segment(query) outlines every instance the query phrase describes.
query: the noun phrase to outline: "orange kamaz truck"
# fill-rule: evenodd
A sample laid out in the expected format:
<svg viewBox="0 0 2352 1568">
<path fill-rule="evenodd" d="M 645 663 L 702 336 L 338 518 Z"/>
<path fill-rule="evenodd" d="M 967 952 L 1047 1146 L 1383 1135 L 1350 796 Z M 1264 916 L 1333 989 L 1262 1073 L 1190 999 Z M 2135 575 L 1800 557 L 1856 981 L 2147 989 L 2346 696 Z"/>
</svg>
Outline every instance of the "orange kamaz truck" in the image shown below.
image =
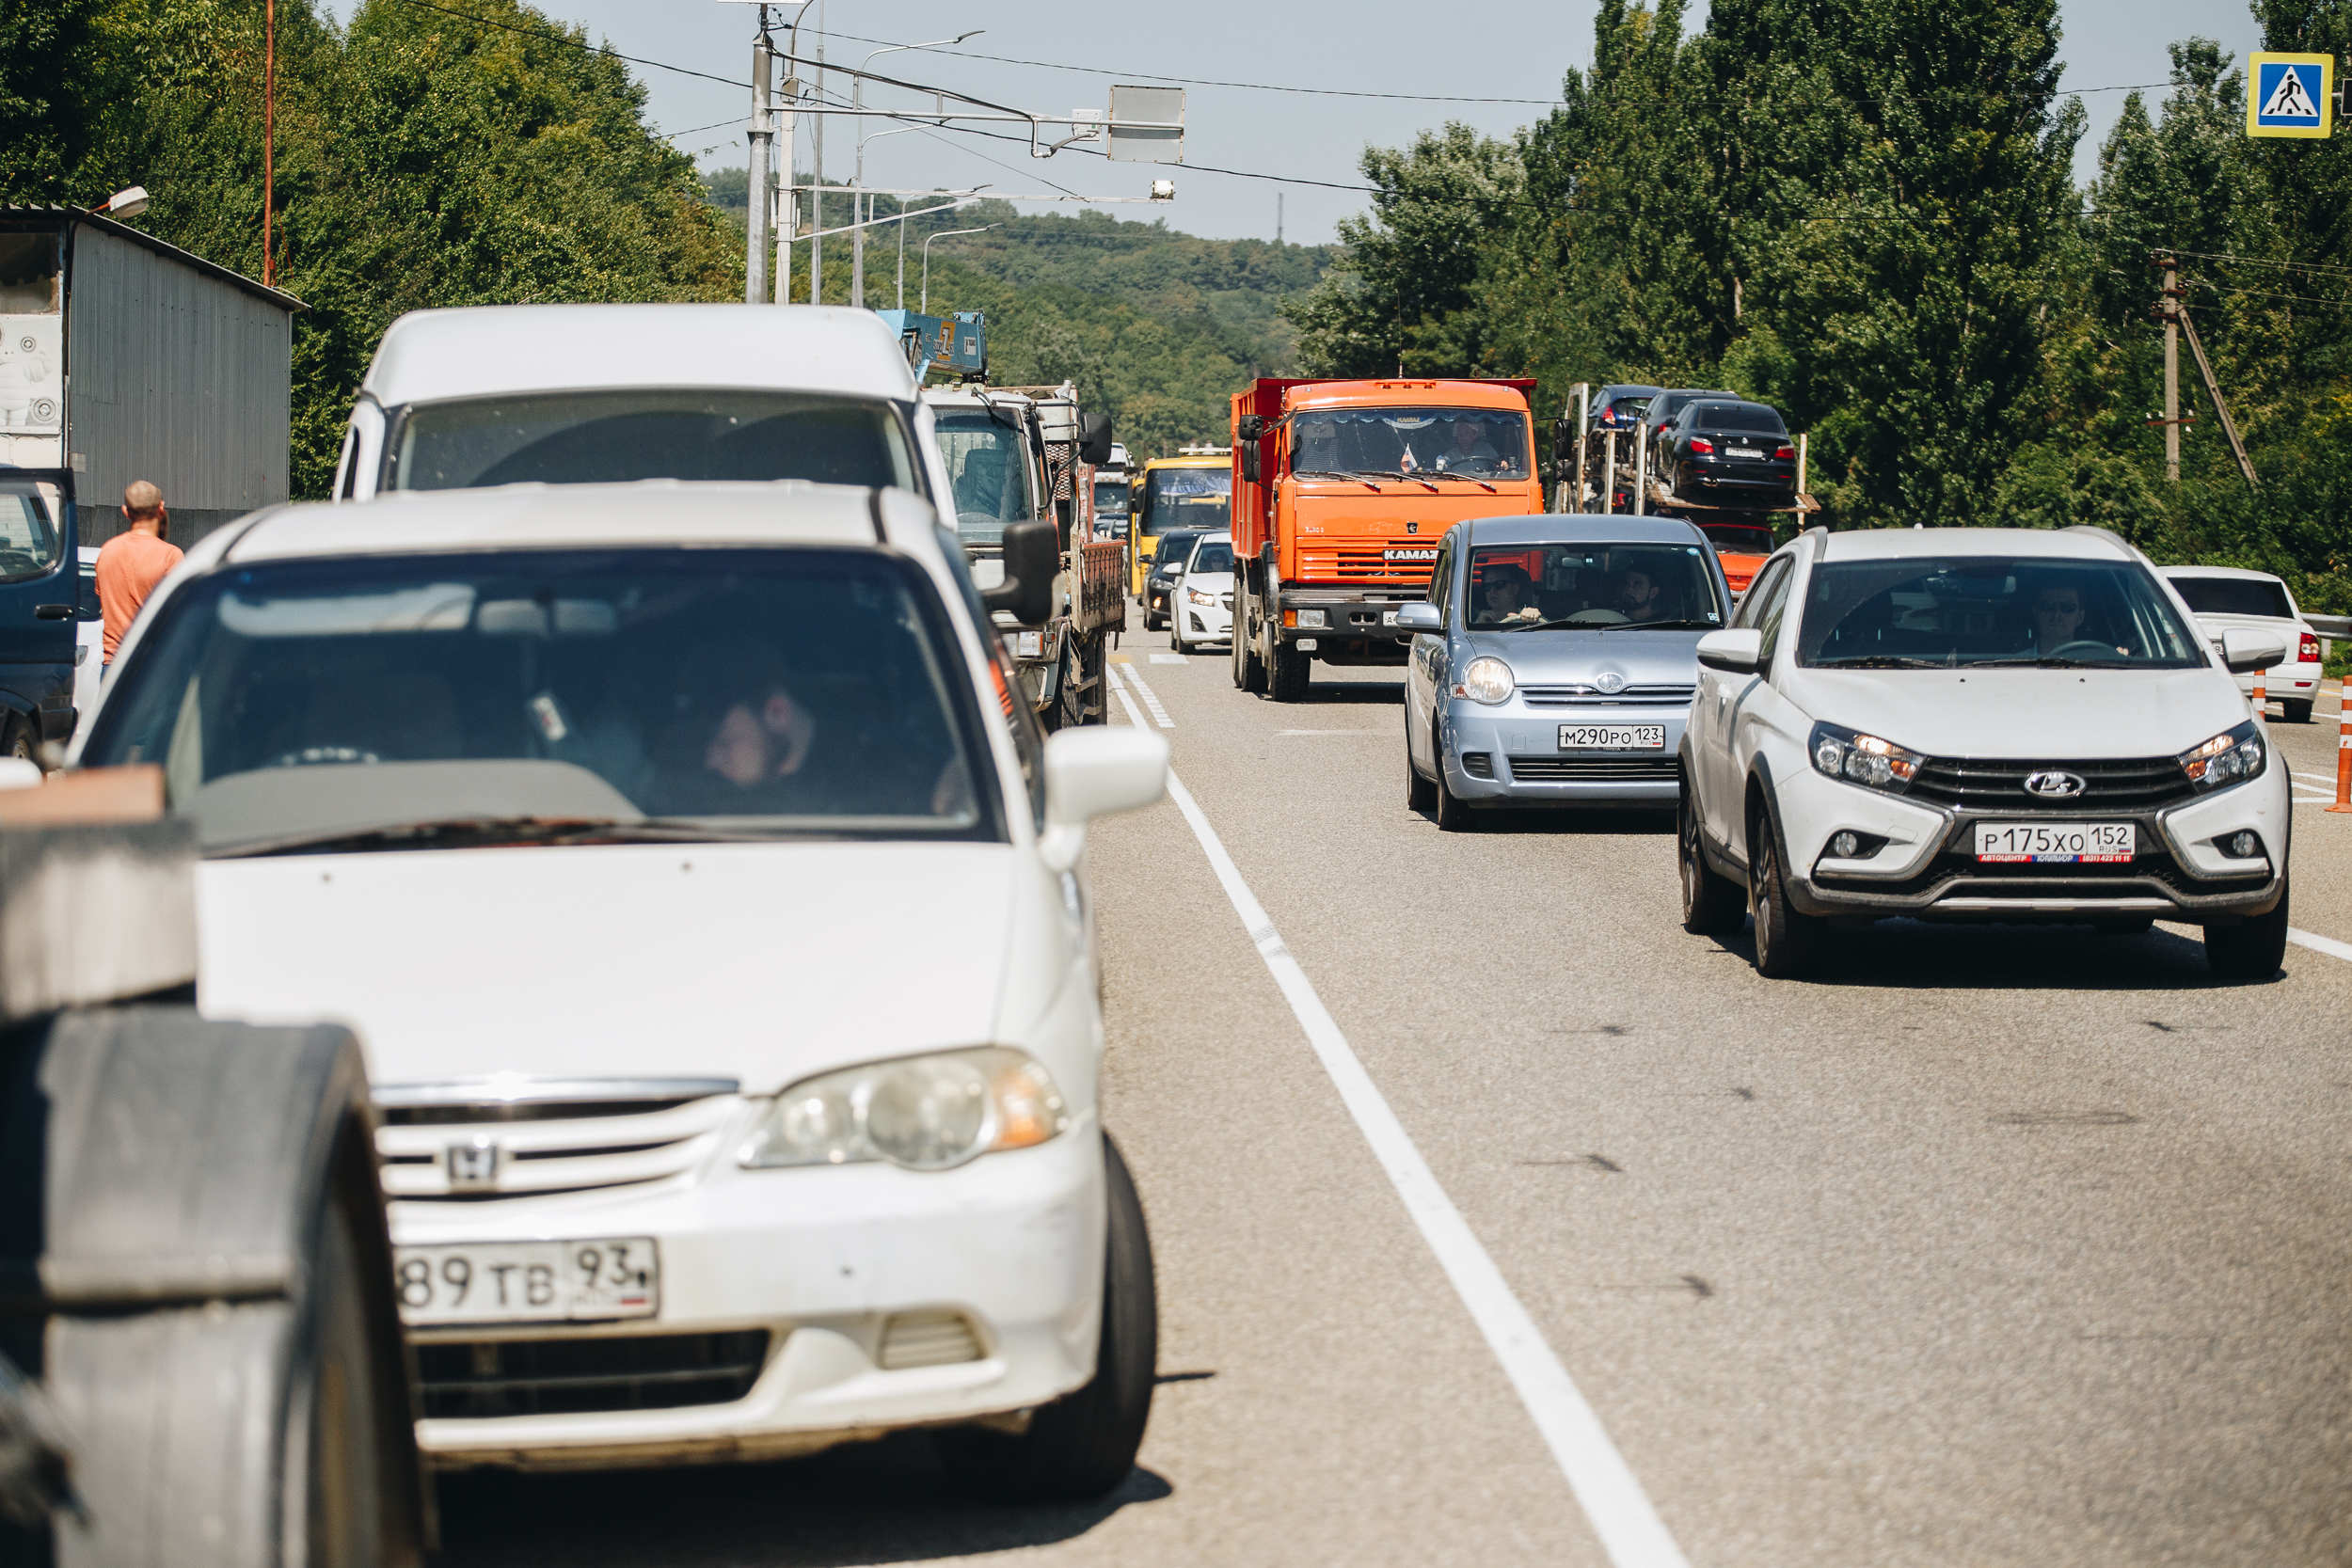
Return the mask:
<svg viewBox="0 0 2352 1568">
<path fill-rule="evenodd" d="M 1232 527 L 1236 567 L 1232 652 L 1234 684 L 1288 702 L 1304 697 L 1315 659 L 1334 664 L 1403 664 L 1407 640 L 1394 626 L 1399 605 L 1424 597 L 1439 541 L 1451 525 L 1463 519 L 1542 513 L 1545 503 L 1534 468 L 1529 379 L 1261 379 L 1232 398 L 1233 494 Z"/>
</svg>

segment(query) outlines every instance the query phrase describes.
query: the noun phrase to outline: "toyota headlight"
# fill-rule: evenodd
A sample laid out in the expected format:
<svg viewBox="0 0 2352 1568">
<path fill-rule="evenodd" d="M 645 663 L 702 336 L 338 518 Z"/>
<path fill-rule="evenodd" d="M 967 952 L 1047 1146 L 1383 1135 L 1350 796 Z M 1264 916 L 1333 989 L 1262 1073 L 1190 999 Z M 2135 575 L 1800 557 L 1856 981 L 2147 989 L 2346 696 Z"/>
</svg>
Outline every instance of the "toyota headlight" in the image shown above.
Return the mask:
<svg viewBox="0 0 2352 1568">
<path fill-rule="evenodd" d="M 1514 677 L 1508 665 L 1499 657 L 1485 656 L 1472 660 L 1465 670 L 1457 685 L 1457 693 L 1486 705 L 1498 705 L 1509 699 L 1515 689 Z"/>
<path fill-rule="evenodd" d="M 884 1160 L 913 1170 L 944 1170 L 986 1153 L 1040 1145 L 1065 1131 L 1071 1121 L 1065 1102 L 1043 1066 L 1022 1051 L 993 1046 L 884 1061 L 808 1078 L 783 1090 L 740 1152 L 741 1164 L 768 1168 Z"/>
<path fill-rule="evenodd" d="M 2202 793 L 2259 776 L 2266 767 L 2266 747 L 2255 724 L 2249 720 L 2181 754 L 2178 760 L 2193 787 Z"/>
<path fill-rule="evenodd" d="M 1891 793 L 1906 792 L 1925 759 L 1881 737 L 1825 723 L 1815 724 L 1807 747 L 1816 769 L 1824 775 Z"/>
</svg>

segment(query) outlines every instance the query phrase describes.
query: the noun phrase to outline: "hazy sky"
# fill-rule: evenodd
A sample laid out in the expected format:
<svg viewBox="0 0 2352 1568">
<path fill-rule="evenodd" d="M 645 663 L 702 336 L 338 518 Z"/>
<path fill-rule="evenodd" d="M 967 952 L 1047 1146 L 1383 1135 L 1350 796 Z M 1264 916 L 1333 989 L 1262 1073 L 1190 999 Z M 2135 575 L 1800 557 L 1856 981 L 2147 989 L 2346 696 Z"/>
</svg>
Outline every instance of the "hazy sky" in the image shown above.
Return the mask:
<svg viewBox="0 0 2352 1568">
<path fill-rule="evenodd" d="M 1485 0 L 1469 9 L 1382 0 L 1353 6 L 1290 6 L 1246 0 L 1196 0 L 1184 8 L 1126 0 L 812 0 L 805 16 L 812 35 L 821 16 L 829 63 L 858 65 L 878 43 L 922 42 L 983 28 L 962 50 L 1042 64 L 1014 64 L 910 51 L 877 60 L 871 69 L 1052 115 L 1104 107 L 1111 83 L 1158 76 L 1412 96 L 1371 99 L 1198 85 L 1188 87 L 1186 165 L 1173 169 L 1109 163 L 1073 149 L 1033 162 L 1023 141 L 996 142 L 924 128 L 868 144 L 867 183 L 912 187 L 993 185 L 997 192 L 1049 192 L 1057 186 L 1089 197 L 1144 197 L 1155 173 L 1177 180 L 1173 205 L 1106 207 L 1116 216 L 1166 218 L 1172 228 L 1212 237 L 1273 236 L 1280 191 L 1287 239 L 1327 242 L 1339 218 L 1362 209 L 1363 194 L 1211 173 L 1219 168 L 1359 185 L 1356 161 L 1365 144 L 1396 145 L 1450 118 L 1500 135 L 1543 114 L 1568 66 L 1583 64 L 1591 45 L 1595 1 Z M 2167 81 L 2167 43 L 2198 32 L 2216 37 L 2241 60 L 2259 40 L 2243 0 L 2060 0 L 2067 90 Z M 753 6 L 724 0 L 532 0 L 544 13 L 577 23 L 621 53 L 748 82 Z M 743 164 L 748 89 L 638 64 L 654 122 L 706 166 Z M 2077 180 L 2089 179 L 2095 152 L 2126 95 L 2085 90 L 2091 129 L 2077 162 Z M 852 167 L 855 122 L 840 117 L 827 126 L 825 173 L 847 180 Z M 872 87 L 868 103 L 908 105 L 910 94 Z M 331 11 L 348 16 L 353 0 L 325 0 Z M 835 75 L 828 85 L 846 99 L 850 83 Z M 803 118 L 801 166 L 810 167 Z"/>
</svg>

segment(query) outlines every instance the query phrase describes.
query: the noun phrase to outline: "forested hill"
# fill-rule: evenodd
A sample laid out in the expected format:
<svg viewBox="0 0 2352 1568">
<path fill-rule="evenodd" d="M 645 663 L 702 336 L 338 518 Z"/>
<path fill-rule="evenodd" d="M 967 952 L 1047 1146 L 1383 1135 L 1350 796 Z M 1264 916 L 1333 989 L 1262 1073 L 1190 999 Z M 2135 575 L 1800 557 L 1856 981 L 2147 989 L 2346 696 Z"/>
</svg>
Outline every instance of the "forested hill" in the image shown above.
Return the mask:
<svg viewBox="0 0 2352 1568">
<path fill-rule="evenodd" d="M 912 309 L 920 300 L 926 236 L 989 225 L 984 232 L 937 239 L 931 245 L 929 303 L 933 313 L 979 309 L 990 317 L 992 374 L 1009 385 L 1075 380 L 1085 397 L 1114 414 L 1120 437 L 1137 458 L 1164 454 L 1185 443 L 1225 439 L 1229 396 L 1251 376 L 1295 373 L 1296 330 L 1281 312 L 1283 301 L 1302 298 L 1326 277 L 1339 257 L 1335 247 L 1194 237 L 1155 222 L 1120 220 L 1100 212 L 1023 216 L 1007 201 L 986 201 L 907 220 L 905 301 Z M 897 300 L 898 253 L 895 226 L 876 230 L 867 253 L 866 303 L 885 309 Z M 850 246 L 838 235 L 827 239 L 824 301 L 848 301 Z M 739 219 L 743 209 L 744 171 L 725 168 L 706 177 L 713 200 Z M 796 299 L 807 298 L 805 245 L 796 253 Z M 828 202 L 828 224 L 846 220 L 846 198 Z"/>
</svg>

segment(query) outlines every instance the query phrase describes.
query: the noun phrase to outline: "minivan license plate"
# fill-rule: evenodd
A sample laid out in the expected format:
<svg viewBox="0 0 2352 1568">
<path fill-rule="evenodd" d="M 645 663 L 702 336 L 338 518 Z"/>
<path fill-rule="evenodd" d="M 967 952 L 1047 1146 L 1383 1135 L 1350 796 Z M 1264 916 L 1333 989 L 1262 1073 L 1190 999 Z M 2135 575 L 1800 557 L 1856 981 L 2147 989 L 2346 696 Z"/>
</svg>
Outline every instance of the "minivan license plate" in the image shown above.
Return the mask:
<svg viewBox="0 0 2352 1568">
<path fill-rule="evenodd" d="M 659 1256 L 654 1239 L 638 1237 L 585 1241 L 491 1243 L 395 1247 L 395 1284 L 403 1319 L 407 1325 L 624 1319 L 655 1316 L 659 1307 Z"/>
<path fill-rule="evenodd" d="M 1563 751 L 1663 751 L 1666 728 L 1661 724 L 1614 725 L 1579 725 L 1564 724 L 1559 727 L 1558 748 Z"/>
<path fill-rule="evenodd" d="M 1980 863 L 2129 863 L 2134 857 L 2136 835 L 2131 823 L 2011 823 L 1979 822 L 1976 828 L 1976 859 Z"/>
</svg>

